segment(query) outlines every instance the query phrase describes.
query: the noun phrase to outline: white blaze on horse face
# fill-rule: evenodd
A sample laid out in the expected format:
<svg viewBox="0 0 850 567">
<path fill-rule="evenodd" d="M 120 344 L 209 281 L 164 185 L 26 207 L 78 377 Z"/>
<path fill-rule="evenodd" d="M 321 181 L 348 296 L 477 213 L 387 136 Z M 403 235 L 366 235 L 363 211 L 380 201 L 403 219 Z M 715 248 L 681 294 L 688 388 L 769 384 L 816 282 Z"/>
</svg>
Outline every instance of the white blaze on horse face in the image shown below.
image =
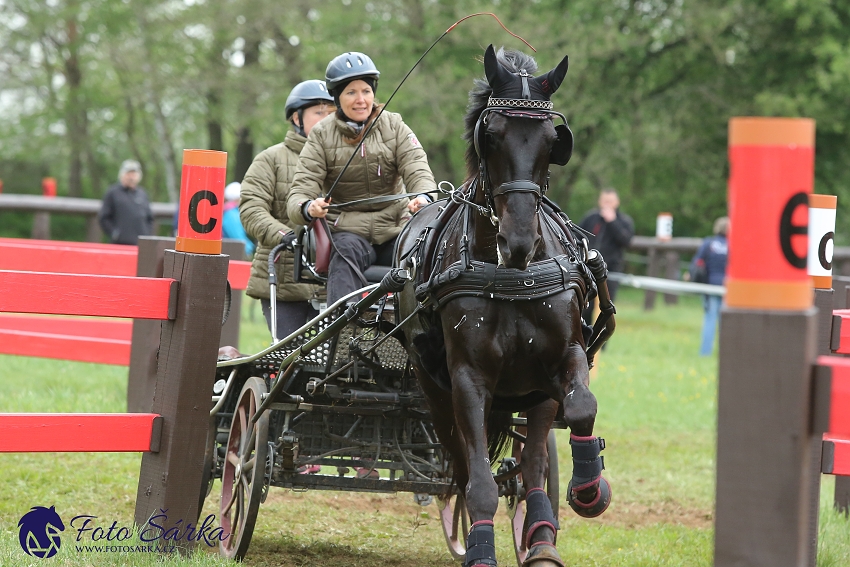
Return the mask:
<svg viewBox="0 0 850 567">
<path fill-rule="evenodd" d="M 500 248 L 497 243 L 496 247 L 497 251 L 498 266 L 504 266 L 504 261 L 501 252 Z"/>
</svg>

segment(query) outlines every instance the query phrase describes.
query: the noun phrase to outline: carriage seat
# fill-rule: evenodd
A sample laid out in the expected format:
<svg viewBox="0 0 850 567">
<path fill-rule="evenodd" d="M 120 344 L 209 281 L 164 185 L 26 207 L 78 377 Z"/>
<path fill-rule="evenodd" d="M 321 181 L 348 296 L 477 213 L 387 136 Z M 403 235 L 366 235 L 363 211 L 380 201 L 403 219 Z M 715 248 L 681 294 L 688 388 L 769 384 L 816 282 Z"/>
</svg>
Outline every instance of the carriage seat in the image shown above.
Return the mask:
<svg viewBox="0 0 850 567">
<path fill-rule="evenodd" d="M 383 278 L 392 268 L 391 266 L 376 265 L 372 265 L 363 272 L 363 274 L 368 283 L 380 283 Z"/>
<path fill-rule="evenodd" d="M 326 283 L 326 274 L 318 274 L 315 270 L 316 253 L 314 248 L 315 242 L 310 232 L 304 227 L 299 227 L 294 245 L 295 250 L 294 259 L 294 277 L 296 282 L 322 284 Z M 391 270 L 391 266 L 372 265 L 363 274 L 368 283 L 380 283 L 383 277 Z"/>
</svg>

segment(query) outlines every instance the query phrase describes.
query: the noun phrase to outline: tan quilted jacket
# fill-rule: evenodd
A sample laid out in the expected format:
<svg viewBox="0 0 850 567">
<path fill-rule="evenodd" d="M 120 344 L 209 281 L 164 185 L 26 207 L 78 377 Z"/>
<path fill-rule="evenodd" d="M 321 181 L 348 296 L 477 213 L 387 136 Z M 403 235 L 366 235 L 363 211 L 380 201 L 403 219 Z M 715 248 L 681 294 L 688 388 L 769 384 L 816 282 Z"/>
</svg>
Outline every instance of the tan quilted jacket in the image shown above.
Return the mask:
<svg viewBox="0 0 850 567">
<path fill-rule="evenodd" d="M 436 186 L 425 152 L 414 134 L 397 113 L 384 112 L 345 172 L 332 195 L 332 203 L 338 204 L 365 198 L 402 193 L 434 193 Z M 354 129 L 334 114 L 322 120 L 311 131 L 300 157 L 287 203 L 287 210 L 290 221 L 295 224 L 306 224 L 301 208 L 305 202 L 325 195 L 355 150 L 356 144 L 350 143 L 355 134 Z M 410 217 L 407 207 L 408 199 L 386 203 L 355 205 L 342 211 L 330 211 L 327 218 L 332 231 L 345 231 L 359 235 L 373 244 L 381 244 L 395 237 Z M 377 112 L 377 106 L 373 111 L 373 117 Z"/>
<path fill-rule="evenodd" d="M 270 295 L 268 280 L 268 255 L 271 249 L 282 241 L 281 231 L 288 232 L 291 227 L 286 214 L 286 203 L 299 155 L 307 139 L 290 130 L 282 143 L 270 147 L 256 156 L 243 179 L 241 189 L 240 218 L 246 231 L 258 244 L 252 263 L 251 273 L 246 292 L 250 297 L 268 299 Z M 278 279 L 277 298 L 282 301 L 304 301 L 314 296 L 318 286 L 294 283 L 294 270 L 292 252 L 284 251 L 277 264 L 277 275 Z"/>
</svg>

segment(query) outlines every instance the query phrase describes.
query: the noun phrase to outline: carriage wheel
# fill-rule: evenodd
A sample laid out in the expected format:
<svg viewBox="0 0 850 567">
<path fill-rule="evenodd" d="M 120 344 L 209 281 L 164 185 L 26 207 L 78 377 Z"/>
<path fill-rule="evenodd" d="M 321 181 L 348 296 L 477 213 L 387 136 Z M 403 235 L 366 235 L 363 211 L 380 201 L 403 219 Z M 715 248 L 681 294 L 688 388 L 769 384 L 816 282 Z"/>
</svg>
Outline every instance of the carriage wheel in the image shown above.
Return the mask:
<svg viewBox="0 0 850 567">
<path fill-rule="evenodd" d="M 220 510 L 222 532 L 232 534 L 220 543 L 220 554 L 226 557 L 239 560 L 243 559 L 250 544 L 263 491 L 268 449 L 268 413 L 264 413 L 256 423 L 252 425 L 251 420 L 261 402 L 262 395 L 267 392 L 265 384 L 260 378 L 252 377 L 244 384 L 232 419 L 222 474 L 222 492 Z"/>
<path fill-rule="evenodd" d="M 522 567 L 528 552 L 525 542 L 524 533 L 525 515 L 524 496 L 522 500 L 517 496 L 508 496 L 506 500 L 508 514 L 511 519 L 514 544 L 518 567 Z M 555 432 L 550 430 L 547 440 L 547 445 L 549 461 L 549 472 L 546 483 L 546 491 L 552 506 L 554 516 L 558 519 L 559 509 L 559 473 Z M 514 439 L 512 451 L 512 456 L 518 464 L 521 460 L 522 442 Z M 521 472 L 516 478 L 517 486 L 522 486 L 522 477 Z M 518 432 L 525 433 L 521 428 L 517 428 Z"/>
<path fill-rule="evenodd" d="M 437 499 L 443 531 L 449 551 L 454 559 L 462 561 L 465 559 L 467 538 L 470 523 L 464 496 L 459 494 L 446 497 L 438 496 Z"/>
</svg>

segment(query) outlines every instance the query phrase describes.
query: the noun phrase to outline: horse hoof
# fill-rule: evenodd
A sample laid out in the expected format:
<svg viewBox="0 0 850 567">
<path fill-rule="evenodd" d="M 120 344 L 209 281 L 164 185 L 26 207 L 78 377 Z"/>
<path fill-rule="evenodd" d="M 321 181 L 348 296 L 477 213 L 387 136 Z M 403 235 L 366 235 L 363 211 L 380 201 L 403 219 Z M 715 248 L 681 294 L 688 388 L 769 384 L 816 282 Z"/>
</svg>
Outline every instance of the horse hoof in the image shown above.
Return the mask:
<svg viewBox="0 0 850 567">
<path fill-rule="evenodd" d="M 568 502 L 571 508 L 580 516 L 587 518 L 593 518 L 602 514 L 609 506 L 611 499 L 611 486 L 605 478 L 600 476 L 596 496 L 592 502 L 586 504 L 578 500 L 575 493 L 572 489 L 572 481 L 568 487 Z"/>
<path fill-rule="evenodd" d="M 541 542 L 532 546 L 522 564 L 522 567 L 566 567 L 559 555 L 554 545 L 547 542 Z"/>
</svg>

